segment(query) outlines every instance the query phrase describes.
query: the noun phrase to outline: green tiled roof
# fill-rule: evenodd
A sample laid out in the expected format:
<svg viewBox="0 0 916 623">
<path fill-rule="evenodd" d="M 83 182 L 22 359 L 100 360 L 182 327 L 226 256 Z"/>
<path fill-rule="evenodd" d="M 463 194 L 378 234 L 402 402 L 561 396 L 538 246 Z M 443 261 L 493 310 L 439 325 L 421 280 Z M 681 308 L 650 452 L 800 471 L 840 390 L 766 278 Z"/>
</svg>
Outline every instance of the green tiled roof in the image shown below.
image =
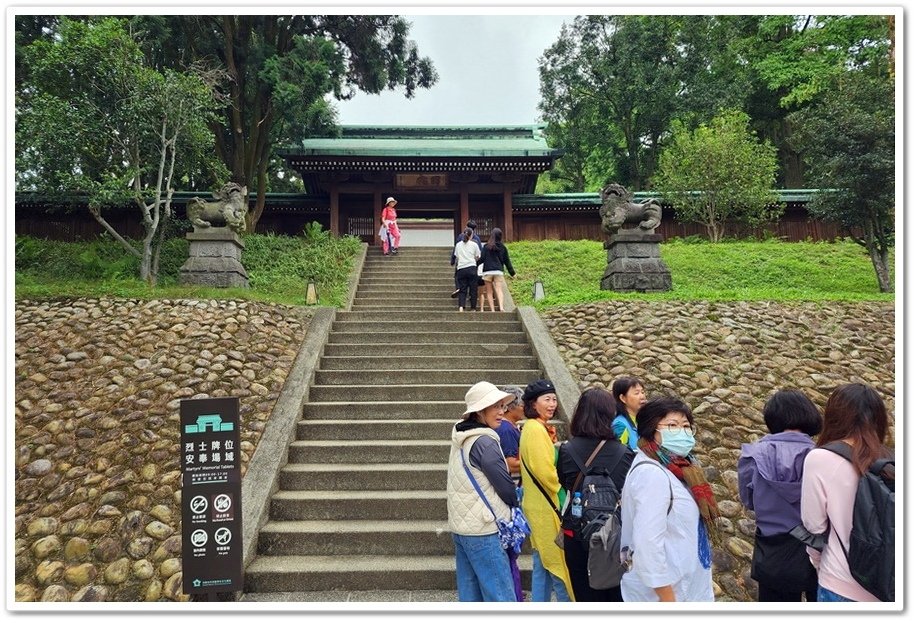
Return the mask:
<svg viewBox="0 0 916 623">
<path fill-rule="evenodd" d="M 550 194 L 519 194 L 513 196 L 513 206 L 530 206 L 541 205 L 550 206 L 573 205 L 590 205 L 601 206 L 601 201 L 599 193 L 554 193 Z M 821 191 L 817 189 L 776 189 L 776 193 L 780 203 L 806 203 L 810 201 L 814 194 Z M 651 198 L 658 198 L 658 194 L 651 191 L 637 191 L 632 193 L 634 201 L 641 201 Z"/>
<path fill-rule="evenodd" d="M 549 148 L 541 131 L 544 126 L 536 125 L 523 126 L 472 126 L 450 127 L 416 126 L 342 126 L 340 138 L 311 138 L 303 140 L 300 146 L 280 150 L 281 154 L 289 156 L 418 157 L 508 157 L 557 158 L 562 151 Z"/>
</svg>

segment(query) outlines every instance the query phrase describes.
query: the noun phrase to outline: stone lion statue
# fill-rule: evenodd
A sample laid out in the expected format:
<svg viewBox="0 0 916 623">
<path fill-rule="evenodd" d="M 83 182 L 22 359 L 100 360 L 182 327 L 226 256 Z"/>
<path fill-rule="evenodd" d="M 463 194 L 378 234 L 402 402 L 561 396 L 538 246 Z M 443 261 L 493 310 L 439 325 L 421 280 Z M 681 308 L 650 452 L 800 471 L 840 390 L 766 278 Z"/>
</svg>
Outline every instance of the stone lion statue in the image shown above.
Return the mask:
<svg viewBox="0 0 916 623">
<path fill-rule="evenodd" d="M 655 199 L 650 199 L 637 203 L 632 202 L 632 195 L 621 185 L 613 183 L 604 187 L 600 193 L 602 204 L 599 210 L 603 231 L 609 235 L 613 235 L 626 225 L 633 225 L 647 233 L 652 233 L 661 222 L 662 212 L 662 205 Z"/>
<path fill-rule="evenodd" d="M 206 202 L 197 197 L 192 198 L 188 203 L 186 209 L 187 217 L 194 227 L 195 231 L 212 227 L 227 227 L 239 234 L 243 233 L 246 227 L 245 220 L 248 210 L 248 194 L 247 187 L 231 182 L 226 184 L 218 191 L 214 192 L 213 197 L 218 200 L 214 202 Z"/>
</svg>

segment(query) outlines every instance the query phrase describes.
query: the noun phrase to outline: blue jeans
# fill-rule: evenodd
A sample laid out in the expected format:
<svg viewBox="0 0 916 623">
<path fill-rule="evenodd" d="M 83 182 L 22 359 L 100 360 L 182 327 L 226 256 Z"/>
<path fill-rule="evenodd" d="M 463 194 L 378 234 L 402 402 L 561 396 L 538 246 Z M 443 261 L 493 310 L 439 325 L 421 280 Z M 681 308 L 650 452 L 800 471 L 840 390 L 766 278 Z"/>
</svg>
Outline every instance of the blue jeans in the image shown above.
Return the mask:
<svg viewBox="0 0 916 623">
<path fill-rule="evenodd" d="M 853 600 L 846 598 L 819 585 L 817 586 L 817 602 L 853 602 Z"/>
<path fill-rule="evenodd" d="M 459 602 L 516 602 L 516 594 L 507 554 L 501 545 L 497 534 L 481 536 L 469 536 L 452 534 L 456 555 L 456 570 Z"/>
<path fill-rule="evenodd" d="M 551 601 L 551 592 L 556 593 L 556 602 L 570 602 L 571 600 L 566 589 L 565 583 L 559 578 L 550 573 L 543 565 L 538 553 L 535 549 L 532 554 L 532 577 L 531 602 L 547 602 Z"/>
</svg>

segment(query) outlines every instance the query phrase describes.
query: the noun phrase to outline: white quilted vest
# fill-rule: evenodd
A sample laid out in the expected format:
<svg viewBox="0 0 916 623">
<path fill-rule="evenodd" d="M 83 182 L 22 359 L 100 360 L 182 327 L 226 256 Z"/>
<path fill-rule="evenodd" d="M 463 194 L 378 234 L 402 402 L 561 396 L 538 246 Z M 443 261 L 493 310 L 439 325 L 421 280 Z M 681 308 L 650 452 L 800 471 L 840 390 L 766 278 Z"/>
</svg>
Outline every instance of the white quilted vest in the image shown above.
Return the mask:
<svg viewBox="0 0 916 623">
<path fill-rule="evenodd" d="M 478 485 L 496 514 L 502 519 L 509 520 L 511 516 L 511 511 L 498 495 L 483 472 L 472 465 L 469 459 L 469 453 L 474 441 L 481 436 L 489 436 L 499 442 L 499 438 L 496 432 L 489 428 L 474 428 L 467 431 L 459 432 L 452 428 L 452 445 L 450 450 L 447 489 L 448 524 L 449 530 L 453 533 L 466 536 L 496 534 L 497 528 L 493 515 L 481 499 L 465 471 L 459 452 L 464 451 L 465 460 Z"/>
</svg>

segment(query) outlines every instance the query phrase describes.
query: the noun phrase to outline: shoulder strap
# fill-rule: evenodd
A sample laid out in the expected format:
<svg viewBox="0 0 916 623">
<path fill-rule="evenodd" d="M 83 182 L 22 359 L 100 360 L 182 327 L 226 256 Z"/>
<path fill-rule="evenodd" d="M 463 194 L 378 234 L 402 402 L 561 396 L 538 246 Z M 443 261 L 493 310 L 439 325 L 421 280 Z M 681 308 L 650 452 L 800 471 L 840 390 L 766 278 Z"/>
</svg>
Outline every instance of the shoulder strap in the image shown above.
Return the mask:
<svg viewBox="0 0 916 623">
<path fill-rule="evenodd" d="M 537 487 L 546 499 L 550 507 L 558 517 L 563 517 L 558 507 L 555 507 L 550 496 L 542 486 L 532 472 L 530 471 L 519 453 L 520 464 L 528 473 Z"/>
<path fill-rule="evenodd" d="M 835 441 L 819 447 L 828 450 L 843 457 L 848 461 L 853 462 L 852 449 L 849 445 L 841 441 Z"/>
<path fill-rule="evenodd" d="M 583 466 L 583 465 L 575 455 L 575 453 L 569 450 L 569 446 L 567 445 L 568 454 L 580 469 L 572 488 L 571 492 L 577 491 L 581 481 L 591 464 L 607 441 L 608 440 L 602 439 L 590 455 Z M 621 455 L 612 468 L 617 466 L 622 457 Z"/>
<path fill-rule="evenodd" d="M 486 497 L 483 493 L 467 464 L 462 445 L 459 449 L 461 456 L 463 466 L 470 480 L 476 491 L 484 503 L 495 519 L 497 519 L 496 514 L 492 508 Z"/>
<path fill-rule="evenodd" d="M 651 460 L 643 461 L 632 467 L 631 472 L 639 467 L 643 465 L 648 464 L 652 465 L 666 472 L 668 471 L 659 464 Z M 670 514 L 673 504 L 673 488 L 672 490 L 670 479 L 668 479 L 669 490 L 670 496 L 667 514 Z"/>
</svg>

